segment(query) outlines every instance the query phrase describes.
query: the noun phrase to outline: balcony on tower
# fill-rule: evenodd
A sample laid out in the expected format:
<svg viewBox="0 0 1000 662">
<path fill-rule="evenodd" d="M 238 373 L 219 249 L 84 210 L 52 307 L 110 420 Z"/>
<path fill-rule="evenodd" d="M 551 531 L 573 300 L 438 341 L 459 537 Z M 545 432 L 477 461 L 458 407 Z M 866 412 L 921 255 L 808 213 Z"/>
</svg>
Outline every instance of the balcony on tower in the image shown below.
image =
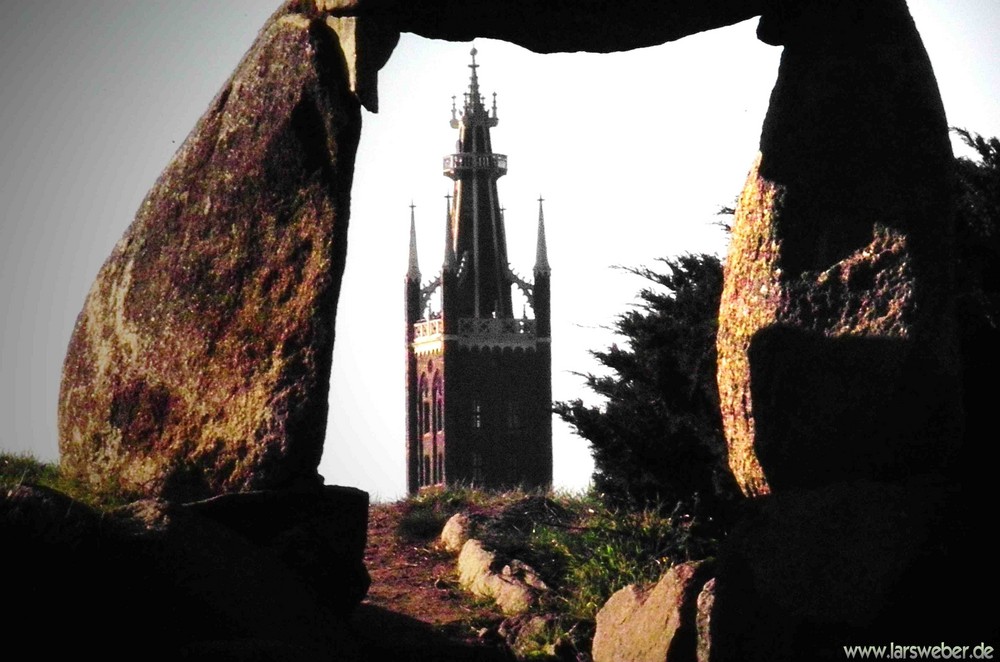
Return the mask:
<svg viewBox="0 0 1000 662">
<path fill-rule="evenodd" d="M 491 175 L 495 178 L 505 175 L 507 171 L 507 156 L 502 154 L 486 153 L 459 153 L 444 157 L 443 164 L 443 170 L 444 174 L 454 180 L 460 178 L 463 173 L 478 172 L 484 172 Z"/>
</svg>

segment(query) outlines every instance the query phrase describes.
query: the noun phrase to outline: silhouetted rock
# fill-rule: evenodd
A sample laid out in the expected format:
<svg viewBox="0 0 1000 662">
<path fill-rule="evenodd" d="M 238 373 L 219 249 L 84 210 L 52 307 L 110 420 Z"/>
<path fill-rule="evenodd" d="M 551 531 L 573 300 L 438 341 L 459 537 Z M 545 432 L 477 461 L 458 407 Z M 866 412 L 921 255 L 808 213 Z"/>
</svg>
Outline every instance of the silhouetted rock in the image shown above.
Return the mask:
<svg viewBox="0 0 1000 662">
<path fill-rule="evenodd" d="M 919 480 L 904 484 L 862 482 L 830 486 L 808 491 L 790 491 L 759 499 L 724 542 L 717 567 L 713 600 L 704 604 L 710 641 L 708 660 L 734 662 L 819 660 L 843 658 L 843 645 L 876 642 L 889 635 L 894 641 L 922 642 L 934 637 L 948 641 L 989 635 L 977 626 L 982 620 L 960 606 L 969 602 L 962 596 L 993 583 L 968 582 L 943 569 L 955 568 L 956 557 L 949 558 L 947 487 L 942 481 Z"/>
<path fill-rule="evenodd" d="M 336 36 L 322 17 L 311 18 L 292 12 L 294 2 L 274 15 L 143 202 L 135 219 L 99 273 L 75 326 L 64 367 L 59 409 L 60 446 L 63 470 L 95 485 L 112 475 L 130 492 L 186 500 L 235 491 L 322 485 L 317 472 L 325 432 L 335 310 L 344 262 L 351 181 L 360 125 L 359 103 L 348 87 L 348 71 Z"/>
<path fill-rule="evenodd" d="M 616 662 L 624 660 L 639 662 L 694 662 L 696 653 L 696 621 L 698 596 L 708 576 L 710 565 L 705 563 L 684 563 L 671 567 L 652 588 L 643 590 L 634 585 L 629 585 L 613 594 L 596 615 L 597 624 L 592 651 L 594 662 Z"/>
<path fill-rule="evenodd" d="M 760 153 L 738 203 L 727 261 L 718 335 L 720 396 L 732 471 L 746 494 L 867 478 L 896 479 L 939 468 L 947 459 L 961 429 L 957 352 L 952 309 L 952 155 L 943 108 L 929 61 L 903 0 L 824 2 L 818 0 L 764 13 L 758 31 L 763 39 L 786 46 L 761 137 Z"/>
<path fill-rule="evenodd" d="M 292 505 L 287 495 L 244 495 L 251 501 L 279 500 L 279 509 L 242 504 L 244 514 L 253 510 L 260 516 L 251 533 L 244 534 L 238 517 L 226 517 L 233 525 L 225 525 L 199 511 L 218 516 L 223 509 L 203 504 L 179 505 L 157 500 L 139 501 L 103 515 L 63 495 L 43 488 L 22 486 L 0 494 L 0 538 L 6 541 L 5 556 L 9 576 L 15 571 L 30 589 L 18 591 L 18 608 L 5 616 L 4 625 L 11 632 L 34 631 L 41 613 L 55 617 L 59 636 L 44 645 L 49 653 L 64 656 L 97 655 L 102 659 L 284 659 L 307 660 L 358 659 L 358 652 L 341 616 L 361 599 L 356 586 L 363 547 L 356 540 L 344 541 L 354 558 L 332 557 L 324 575 L 310 576 L 317 569 L 288 556 L 282 530 L 303 528 L 293 517 L 284 522 L 268 519 Z M 368 500 L 334 495 L 327 503 L 363 519 Z M 312 531 L 299 539 L 326 552 L 316 541 L 322 534 Z M 313 517 L 323 510 L 299 497 Z M 306 517 L 318 529 L 323 523 Z M 150 648 L 137 648 L 137 639 Z M 326 534 L 338 536 L 335 528 Z"/>
<path fill-rule="evenodd" d="M 273 491 L 230 494 L 199 502 L 184 504 L 180 508 L 222 525 L 270 552 L 294 573 L 319 603 L 337 615 L 345 615 L 351 612 L 366 595 L 370 580 L 363 562 L 366 540 L 368 509 L 368 494 L 360 490 L 345 487 L 327 486 L 321 490 L 305 492 Z"/>
</svg>

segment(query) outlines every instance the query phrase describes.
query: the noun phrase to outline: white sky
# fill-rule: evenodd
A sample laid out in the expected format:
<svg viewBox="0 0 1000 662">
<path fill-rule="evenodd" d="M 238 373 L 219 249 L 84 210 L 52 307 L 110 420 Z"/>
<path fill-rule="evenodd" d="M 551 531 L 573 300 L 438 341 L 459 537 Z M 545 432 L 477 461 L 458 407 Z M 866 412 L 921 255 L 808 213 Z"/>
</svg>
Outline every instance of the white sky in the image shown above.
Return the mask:
<svg viewBox="0 0 1000 662">
<path fill-rule="evenodd" d="M 184 0 L 141 2 L 0 2 L 0 390 L 0 449 L 57 458 L 56 405 L 62 360 L 77 313 L 98 270 L 145 194 L 275 7 L 277 0 Z M 538 194 L 543 193 L 553 278 L 553 388 L 555 399 L 591 398 L 573 372 L 597 369 L 586 350 L 604 347 L 613 339 L 603 327 L 632 302 L 642 281 L 614 271 L 610 266 L 652 264 L 657 257 L 687 252 L 725 252 L 725 236 L 713 225 L 717 208 L 734 202 L 753 157 L 780 51 L 756 41 L 752 21 L 666 45 L 622 54 L 537 55 L 500 42 L 477 40 L 482 90 L 498 93 L 500 123 L 493 133 L 494 149 L 509 156 L 509 174 L 500 181 L 512 267 L 527 277 L 532 269 Z M 416 204 L 420 257 L 424 279 L 432 278 L 442 260 L 443 200 L 451 182 L 441 174 L 441 157 L 452 151 L 457 134 L 448 125 L 451 97 L 466 91 L 470 45 L 431 41 L 405 35 L 380 77 L 381 114 L 365 114 L 354 187 L 349 252 L 338 322 L 327 446 L 321 469 L 328 482 L 360 486 L 378 500 L 399 497 L 404 488 L 402 279 L 406 268 L 410 200 Z M 1000 5 L 994 0 L 911 0 L 910 5 L 936 68 L 950 123 L 987 135 L 1000 135 Z M 554 424 L 556 486 L 574 489 L 586 486 L 591 470 L 587 446 L 557 420 Z"/>
</svg>

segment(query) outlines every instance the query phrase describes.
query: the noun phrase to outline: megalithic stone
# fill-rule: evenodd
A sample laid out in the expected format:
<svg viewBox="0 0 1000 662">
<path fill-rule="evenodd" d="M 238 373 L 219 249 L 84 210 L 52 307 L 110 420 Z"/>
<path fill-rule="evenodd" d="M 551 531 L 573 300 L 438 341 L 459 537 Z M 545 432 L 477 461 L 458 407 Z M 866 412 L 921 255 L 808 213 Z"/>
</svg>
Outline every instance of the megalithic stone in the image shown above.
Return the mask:
<svg viewBox="0 0 1000 662">
<path fill-rule="evenodd" d="M 97 488 L 109 486 L 148 495 L 188 499 L 235 491 L 319 485 L 318 469 L 325 432 L 335 313 L 345 256 L 351 182 L 361 122 L 359 100 L 350 90 L 351 73 L 336 34 L 323 16 L 299 14 L 293 1 L 277 11 L 142 203 L 134 221 L 99 272 L 76 323 L 64 365 L 59 404 L 61 468 Z"/>
<path fill-rule="evenodd" d="M 951 185 L 953 159 L 943 107 L 928 57 L 903 0 L 813 1 L 781 5 L 761 18 L 757 35 L 785 47 L 762 133 L 760 152 L 738 203 L 726 267 L 718 336 L 720 398 L 732 470 L 744 492 L 751 495 L 857 479 L 889 480 L 942 471 L 959 440 L 961 423 L 959 364 L 952 306 L 953 231 Z"/>
</svg>

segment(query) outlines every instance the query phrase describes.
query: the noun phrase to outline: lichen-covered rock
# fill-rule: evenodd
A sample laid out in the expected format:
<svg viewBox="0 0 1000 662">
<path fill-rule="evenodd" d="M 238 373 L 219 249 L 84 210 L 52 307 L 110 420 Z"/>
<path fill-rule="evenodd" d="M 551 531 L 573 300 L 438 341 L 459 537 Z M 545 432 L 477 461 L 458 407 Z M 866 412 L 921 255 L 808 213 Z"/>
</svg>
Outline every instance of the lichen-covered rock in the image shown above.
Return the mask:
<svg viewBox="0 0 1000 662">
<path fill-rule="evenodd" d="M 642 662 L 694 662 L 696 653 L 696 605 L 699 594 L 708 576 L 709 564 L 701 562 L 675 565 L 663 575 L 654 587 L 646 590 L 630 585 L 614 593 L 597 614 L 592 653 L 595 662 L 617 662 L 621 661 Z"/>
<path fill-rule="evenodd" d="M 459 553 L 471 536 L 472 522 L 468 515 L 461 513 L 457 513 L 447 520 L 442 530 L 440 538 L 441 543 L 445 550 L 452 553 Z"/>
<path fill-rule="evenodd" d="M 64 366 L 59 405 L 59 429 L 63 471 L 95 485 L 114 475 L 129 492 L 190 500 L 235 491 L 322 484 L 317 472 L 325 431 L 335 309 L 344 262 L 351 180 L 360 126 L 359 103 L 349 89 L 347 68 L 336 36 L 323 19 L 294 13 L 292 2 L 275 14 L 141 205 L 135 219 L 98 274 L 75 326 Z"/>
<path fill-rule="evenodd" d="M 713 577 L 706 582 L 698 596 L 696 604 L 697 608 L 696 621 L 697 638 L 696 643 L 696 656 L 697 662 L 711 662 L 711 613 L 714 606 L 716 579 Z"/>
<path fill-rule="evenodd" d="M 531 567 L 515 560 L 501 568 L 495 568 L 499 565 L 496 553 L 486 549 L 479 540 L 469 539 L 463 546 L 457 561 L 460 586 L 478 596 L 494 600 L 504 614 L 511 615 L 525 613 L 536 603 L 539 593 L 548 589 Z"/>
<path fill-rule="evenodd" d="M 894 479 L 936 469 L 946 461 L 960 428 L 957 348 L 950 302 L 952 279 L 951 151 L 943 108 L 931 67 L 903 0 L 800 3 L 793 9 L 763 13 L 758 35 L 785 48 L 762 135 L 760 153 L 738 203 L 725 273 L 718 337 L 720 397 L 732 471 L 746 494 L 865 478 Z"/>
</svg>

